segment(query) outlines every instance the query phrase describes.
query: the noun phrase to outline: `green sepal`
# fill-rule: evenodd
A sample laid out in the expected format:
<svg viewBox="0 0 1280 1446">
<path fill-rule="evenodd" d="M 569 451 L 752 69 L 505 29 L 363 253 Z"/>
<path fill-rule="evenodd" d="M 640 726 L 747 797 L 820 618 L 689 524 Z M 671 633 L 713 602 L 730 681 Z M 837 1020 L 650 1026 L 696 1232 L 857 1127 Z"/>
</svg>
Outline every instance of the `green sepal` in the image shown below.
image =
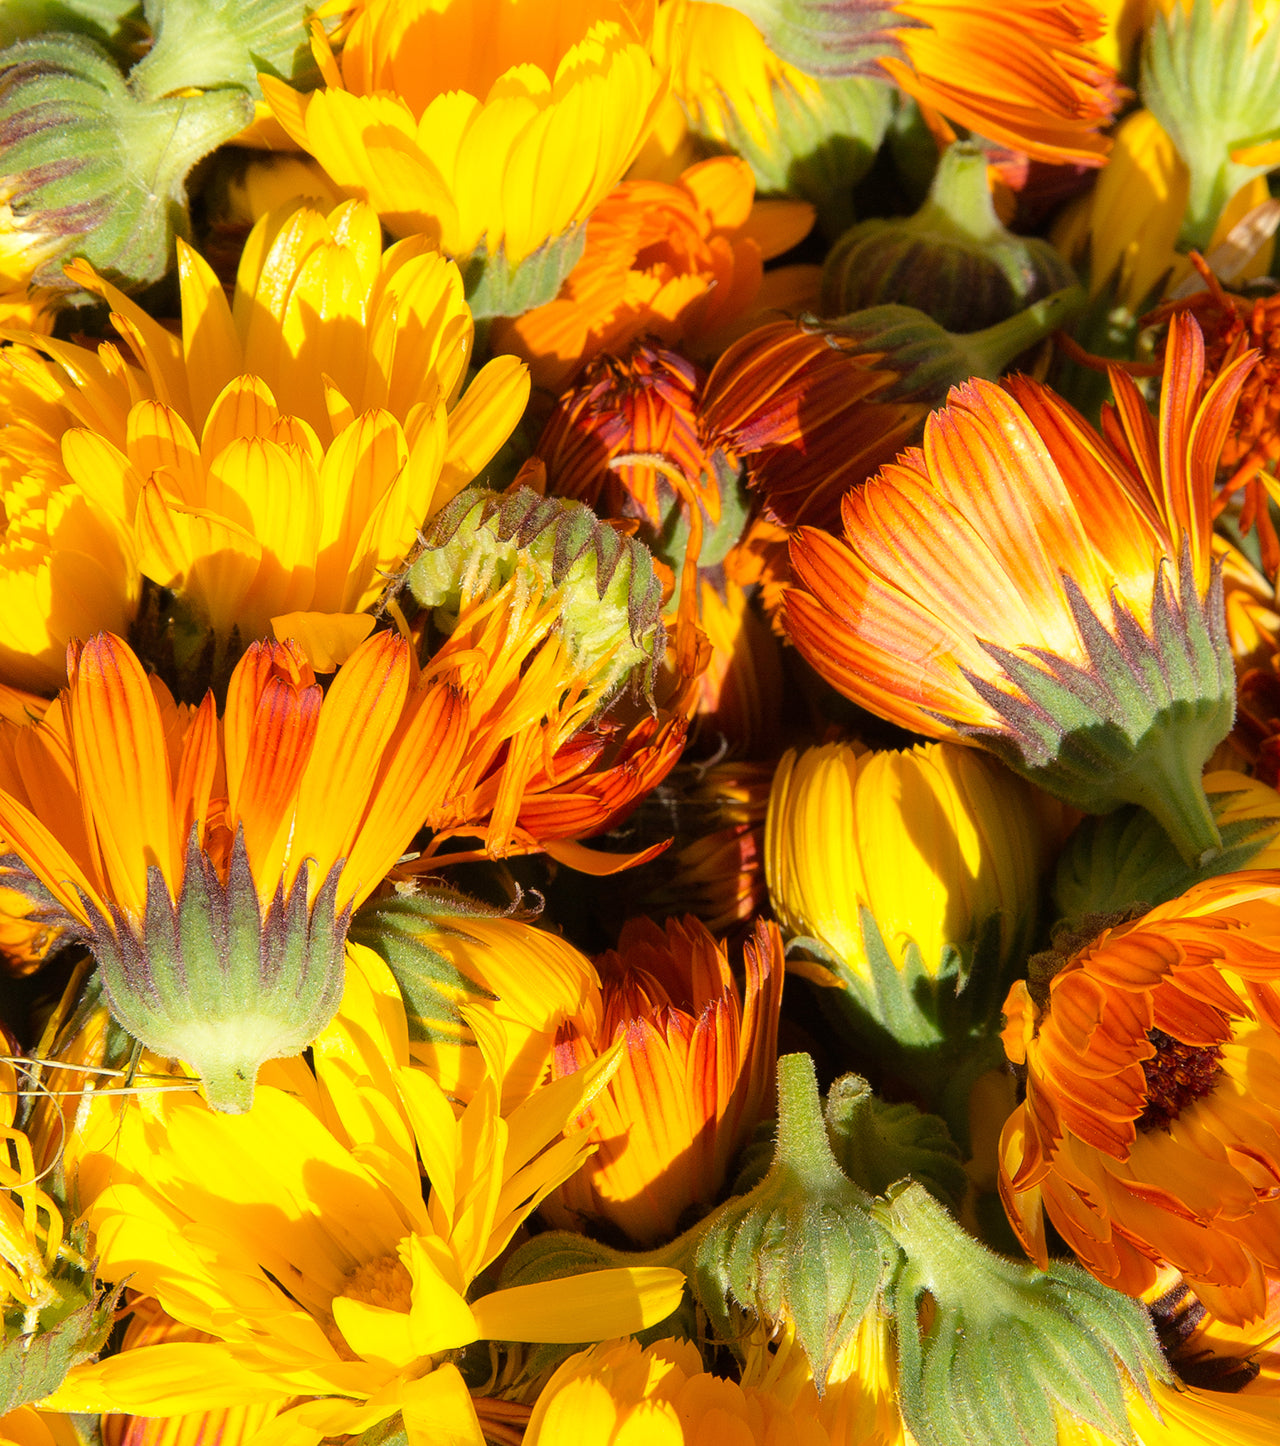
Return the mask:
<svg viewBox="0 0 1280 1446">
<path fill-rule="evenodd" d="M 442 886 L 408 894 L 400 894 L 368 901 L 353 917 L 349 939 L 374 951 L 387 963 L 401 991 L 411 1040 L 450 1043 L 469 1033 L 459 1005 L 495 1000 L 497 996 L 462 971 L 431 943 L 432 938 L 447 937 L 473 943 L 462 921 L 469 917 L 501 917 L 503 912 Z"/>
<path fill-rule="evenodd" d="M 851 1073 L 836 1080 L 828 1091 L 825 1108 L 826 1129 L 836 1161 L 847 1177 L 872 1196 L 884 1195 L 898 1181 L 909 1178 L 920 1181 L 941 1204 L 957 1209 L 967 1187 L 968 1178 L 960 1159 L 960 1152 L 941 1117 L 923 1113 L 911 1103 L 888 1104 L 876 1097 L 865 1079 Z"/>
<path fill-rule="evenodd" d="M 299 1054 L 330 1021 L 340 1000 L 345 972 L 345 944 L 348 916 L 334 911 L 341 864 L 330 870 L 308 908 L 309 863 L 304 865 L 287 896 L 281 885 L 262 909 L 248 861 L 242 830 L 237 832 L 225 885 L 199 847 L 194 825 L 188 844 L 183 886 L 175 902 L 158 867 L 150 868 L 142 934 L 117 910 L 104 919 L 84 900 L 93 926 L 89 942 L 98 965 L 105 999 L 114 1018 L 130 1035 L 156 1054 L 189 1062 L 199 1075 L 204 1096 L 213 1109 L 238 1114 L 251 1108 L 257 1071 L 267 1060 Z"/>
<path fill-rule="evenodd" d="M 482 247 L 458 260 L 468 307 L 476 321 L 507 316 L 519 316 L 554 299 L 584 251 L 587 225 L 580 223 L 544 243 L 514 266 L 509 265 L 504 252 L 490 253 Z"/>
<path fill-rule="evenodd" d="M 821 80 L 814 78 L 803 92 L 784 80 L 772 85 L 773 117 L 767 117 L 758 108 L 749 125 L 722 99 L 718 99 L 713 114 L 705 119 L 695 100 L 683 104 L 692 133 L 710 154 L 728 150 L 742 157 L 752 167 L 759 195 L 791 195 L 814 205 L 821 228 L 829 237 L 838 235 L 853 223 L 852 189 L 871 168 L 893 115 L 895 91 L 883 78 L 854 76 Z"/>
<path fill-rule="evenodd" d="M 876 1220 L 900 1249 L 899 1263 L 885 1293 L 897 1329 L 899 1400 L 904 1420 L 920 1446 L 1058 1446 L 1058 1414 L 1088 1423 L 1117 1444 L 1134 1440 L 1126 1406 L 1126 1391 L 1135 1390 L 1151 1403 L 1149 1379 L 1171 1380 L 1143 1305 L 1101 1284 L 1076 1264 L 1053 1260 L 1046 1270 L 999 1257 L 970 1237 L 920 1183 L 907 1183 L 873 1206 Z"/>
<path fill-rule="evenodd" d="M 21 1306 L 11 1302 L 5 1312 L 5 1338 L 0 1350 L 0 1416 L 48 1396 L 60 1386 L 72 1367 L 95 1357 L 105 1344 L 113 1326 L 125 1282 L 109 1288 L 96 1286 L 91 1269 L 70 1268 L 60 1262 L 50 1282 L 58 1298 L 41 1309 L 35 1319 L 28 1319 Z"/>
<path fill-rule="evenodd" d="M 1087 666 L 1078 666 L 1043 649 L 1025 648 L 1018 653 L 985 642 L 981 644 L 1015 690 L 1011 691 L 964 669 L 973 690 L 1002 717 L 1002 727 L 967 729 L 1025 777 L 1066 802 L 1088 813 L 1108 813 L 1126 803 L 1136 803 L 1154 815 L 1186 862 L 1199 868 L 1222 848 L 1217 826 L 1200 781 L 1203 764 L 1232 727 L 1235 704 L 1234 669 L 1225 627 L 1220 566 L 1215 564 L 1207 597 L 1199 599 L 1187 542 L 1183 544 L 1176 595 L 1165 565 L 1154 577 L 1150 629 L 1145 631 L 1130 611 L 1113 598 L 1111 629 L 1102 624 L 1070 577 L 1062 577 L 1072 615 L 1087 652 Z"/>
<path fill-rule="evenodd" d="M 214 90 L 233 85 L 260 99 L 259 73 L 266 73 L 300 87 L 309 89 L 319 78 L 310 46 L 309 25 L 314 0 L 144 0 L 144 12 L 155 41 L 129 75 L 130 88 L 140 100 L 153 100 L 183 89 Z"/>
<path fill-rule="evenodd" d="M 1023 352 L 1068 323 L 1085 301 L 1083 289 L 1075 284 L 1041 299 L 1004 320 L 975 332 L 952 333 L 920 309 L 891 302 L 827 320 L 805 318 L 807 325 L 828 335 L 833 345 L 861 353 L 881 354 L 884 368 L 898 373 L 899 380 L 876 394 L 876 401 L 919 401 L 935 407 L 946 401 L 949 390 L 977 375 L 994 381 Z"/>
<path fill-rule="evenodd" d="M 843 315 L 881 304 L 901 304 L 919 308 L 949 331 L 968 333 L 1001 322 L 1031 303 L 1075 285 L 1073 270 L 1050 243 L 1040 238 L 1018 236 L 1006 229 L 996 214 L 987 177 L 988 156 L 978 145 L 956 142 L 942 155 L 926 203 L 911 217 L 870 219 L 852 227 L 833 246 L 824 265 L 820 303 L 825 315 Z"/>
<path fill-rule="evenodd" d="M 67 288 L 61 263 L 72 255 L 85 257 L 98 271 L 126 289 L 135 289 L 163 277 L 173 260 L 175 235 L 189 232 L 185 178 L 194 164 L 252 120 L 254 104 L 243 90 L 228 90 L 149 102 L 138 101 L 109 55 L 89 39 L 72 34 L 18 42 L 0 54 L 0 149 L 18 223 L 36 235 L 58 238 L 55 255 L 46 259 L 34 279 L 38 284 Z"/>
<path fill-rule="evenodd" d="M 1164 830 L 1147 811 L 1131 804 L 1103 817 L 1087 818 L 1072 834 L 1058 863 L 1052 898 L 1059 918 L 1071 924 L 1089 914 L 1109 914 L 1141 902 L 1153 907 L 1173 899 L 1203 880 L 1250 867 L 1254 857 L 1280 834 L 1280 817 L 1244 817 L 1223 823 L 1239 794 L 1233 791 L 1207 795 L 1222 840 L 1221 853 L 1200 867 L 1187 863 L 1174 851 Z"/>
<path fill-rule="evenodd" d="M 1191 174 L 1188 204 L 1179 239 L 1180 247 L 1207 249 L 1224 206 L 1247 181 L 1272 170 L 1276 162 L 1248 165 L 1231 161 L 1231 152 L 1280 138 L 1280 47 L 1273 22 L 1257 14 L 1252 0 L 1192 0 L 1189 10 L 1180 4 L 1157 8 L 1143 51 L 1140 87 L 1141 99 L 1172 139 Z M 1259 23 L 1265 32 L 1252 44 L 1251 32 Z"/>
<path fill-rule="evenodd" d="M 916 941 L 908 943 L 902 968 L 893 960 L 872 911 L 861 905 L 858 917 L 867 971 L 856 970 L 818 940 L 802 937 L 788 941 L 788 956 L 807 955 L 826 965 L 839 987 L 818 987 L 815 998 L 851 1048 L 911 1089 L 928 1108 L 942 1116 L 954 1139 L 964 1147 L 968 1142 L 968 1096 L 974 1079 L 1003 1058 L 995 1035 L 1001 1007 L 1036 921 L 1029 911 L 1013 948 L 1001 950 L 1002 917 L 997 911 L 978 921 L 969 939 L 949 945 L 933 969 L 927 968 Z"/>
<path fill-rule="evenodd" d="M 662 589 L 646 546 L 600 521 L 584 503 L 540 495 L 526 486 L 499 495 L 476 487 L 466 489 L 435 516 L 424 533 L 422 551 L 407 570 L 404 581 L 420 605 L 434 610 L 437 625 L 448 632 L 456 622 L 464 584 L 470 597 L 491 596 L 518 573 L 525 597 L 557 595 L 561 604 L 556 625 L 576 668 L 584 675 L 584 681 L 610 695 L 633 675 L 650 698 L 666 643 L 661 616 Z"/>
<path fill-rule="evenodd" d="M 774 53 L 806 74 L 821 78 L 881 74 L 876 62 L 882 57 L 906 58 L 895 33 L 910 28 L 919 28 L 923 23 L 901 13 L 896 5 L 875 0 L 843 0 L 836 6 L 828 0 L 730 0 L 729 8 L 739 11 L 755 24 Z"/>
<path fill-rule="evenodd" d="M 409 1446 L 409 1439 L 402 1412 L 398 1411 L 392 1415 L 370 1427 L 359 1435 L 347 1438 L 350 1446 Z"/>
<path fill-rule="evenodd" d="M 141 0 L 5 0 L 0 12 L 0 46 L 7 46 L 18 40 L 56 32 L 69 32 L 81 34 L 108 47 L 126 30 L 126 19 L 133 17 L 140 21 Z"/>
<path fill-rule="evenodd" d="M 809 1055 L 782 1056 L 778 1065 L 778 1132 L 773 1163 L 764 1179 L 745 1197 L 725 1203 L 700 1239 L 691 1276 L 693 1291 L 715 1329 L 727 1340 L 735 1337 L 733 1309 L 749 1312 L 768 1323 L 791 1321 L 821 1392 L 835 1356 L 855 1331 L 877 1294 L 885 1267 L 886 1241 L 869 1213 L 870 1197 L 844 1175 L 834 1157 L 819 1103 L 815 1069 Z"/>
</svg>

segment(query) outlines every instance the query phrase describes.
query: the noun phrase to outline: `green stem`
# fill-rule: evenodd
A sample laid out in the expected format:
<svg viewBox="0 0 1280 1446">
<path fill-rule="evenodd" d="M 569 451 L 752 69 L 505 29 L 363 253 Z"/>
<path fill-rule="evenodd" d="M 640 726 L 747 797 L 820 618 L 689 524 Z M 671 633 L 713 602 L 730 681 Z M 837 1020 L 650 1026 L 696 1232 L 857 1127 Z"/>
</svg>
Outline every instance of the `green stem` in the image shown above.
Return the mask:
<svg viewBox="0 0 1280 1446">
<path fill-rule="evenodd" d="M 1059 330 L 1084 308 L 1087 298 L 1082 286 L 1075 285 L 1052 293 L 1005 320 L 979 331 L 966 334 L 952 334 L 956 347 L 970 357 L 973 375 L 997 377 L 1014 358 L 1055 331 Z"/>
<path fill-rule="evenodd" d="M 1135 771 L 1125 781 L 1127 786 L 1122 796 L 1150 812 L 1163 828 L 1185 863 L 1196 868 L 1205 866 L 1221 852 L 1222 840 L 1211 806 L 1203 786 L 1201 768 L 1192 759 L 1179 729 L 1169 726 L 1143 742 L 1141 772 Z"/>
</svg>

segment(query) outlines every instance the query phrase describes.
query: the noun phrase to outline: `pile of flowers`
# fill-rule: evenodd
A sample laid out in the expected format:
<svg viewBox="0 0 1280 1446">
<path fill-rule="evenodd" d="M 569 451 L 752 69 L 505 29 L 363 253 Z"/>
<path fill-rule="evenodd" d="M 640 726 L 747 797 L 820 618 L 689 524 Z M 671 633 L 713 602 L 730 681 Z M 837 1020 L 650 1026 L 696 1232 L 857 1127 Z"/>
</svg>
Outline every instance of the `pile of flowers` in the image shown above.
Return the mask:
<svg viewBox="0 0 1280 1446">
<path fill-rule="evenodd" d="M 1257 0 L 251 0 L 7 0 L 0 25 L 0 1442 L 21 1446 L 627 1446 L 1259 1446 L 1280 1437 L 1280 306 L 1273 237 L 1280 219 L 1280 4 Z"/>
</svg>

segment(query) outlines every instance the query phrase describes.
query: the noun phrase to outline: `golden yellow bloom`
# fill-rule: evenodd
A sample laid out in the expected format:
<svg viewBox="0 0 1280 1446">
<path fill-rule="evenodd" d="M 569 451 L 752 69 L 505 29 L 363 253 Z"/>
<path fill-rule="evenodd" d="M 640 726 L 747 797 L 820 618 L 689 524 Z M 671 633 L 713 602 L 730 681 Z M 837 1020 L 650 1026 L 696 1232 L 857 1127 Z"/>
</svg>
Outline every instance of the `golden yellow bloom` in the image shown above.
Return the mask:
<svg viewBox="0 0 1280 1446">
<path fill-rule="evenodd" d="M 339 188 L 370 201 L 396 236 L 424 235 L 451 256 L 464 258 L 481 248 L 511 267 L 585 219 L 622 176 L 645 138 L 665 90 L 665 77 L 654 64 L 634 17 L 639 9 L 615 0 L 357 0 L 350 8 L 338 57 L 318 28 L 313 42 L 325 85 L 306 95 L 268 77 L 260 79 L 267 100 L 295 143 L 315 156 Z"/>
<path fill-rule="evenodd" d="M 7 1414 L 0 1421 L 0 1442 L 5 1446 L 85 1446 L 75 1421 L 66 1413 L 42 1410 L 29 1404 Z"/>
<path fill-rule="evenodd" d="M 94 1365 L 75 1368 L 50 1405 L 162 1418 L 238 1406 L 271 1407 L 280 1418 L 275 1428 L 301 1446 L 370 1429 L 401 1411 L 411 1439 L 483 1446 L 476 1408 L 451 1353 L 476 1340 L 572 1341 L 630 1333 L 664 1318 L 680 1299 L 680 1273 L 656 1268 L 611 1270 L 470 1297 L 472 1283 L 502 1252 L 525 1217 L 580 1161 L 587 1137 L 560 1135 L 615 1064 L 610 1058 L 578 1077 L 541 1089 L 504 1121 L 498 1113 L 498 1026 L 477 1029 L 495 1068 L 460 1116 L 439 1086 L 408 1062 L 406 1021 L 392 977 L 370 952 L 353 947 L 341 1011 L 313 1047 L 314 1075 L 299 1058 L 270 1066 L 252 1111 L 239 1117 L 217 1116 L 191 1095 L 93 1098 L 76 1183 L 100 1251 L 99 1272 L 153 1296 L 170 1317 L 214 1340 L 137 1345 Z"/>
<path fill-rule="evenodd" d="M 583 1033 L 577 1021 L 567 1021 L 560 1034 L 554 1068 L 556 1076 L 573 1075 L 623 1040 L 623 1063 L 579 1126 L 599 1151 L 543 1207 L 552 1222 L 569 1227 L 594 1219 L 610 1222 L 639 1244 L 652 1244 L 672 1237 L 690 1206 L 708 1207 L 723 1187 L 731 1161 L 770 1106 L 783 975 L 782 941 L 776 926 L 759 921 L 744 946 L 745 988 L 740 991 L 724 948 L 695 919 L 668 920 L 665 931 L 651 920 L 636 917 L 624 925 L 618 948 L 596 960 L 604 991 L 603 1019 L 594 1038 Z"/>
<path fill-rule="evenodd" d="M 371 603 L 412 546 L 420 523 L 464 486 L 501 446 L 524 408 L 528 381 L 513 358 L 490 363 L 461 396 L 474 331 L 456 268 L 418 240 L 382 252 L 378 217 L 365 205 L 347 202 L 327 217 L 308 209 L 263 217 L 246 246 L 231 304 L 206 261 L 180 244 L 183 331 L 174 336 L 81 262 L 71 268 L 77 283 L 107 300 L 131 358 L 113 342 L 92 351 L 67 342 L 20 342 L 0 352 L 0 398 L 11 421 L 0 436 L 0 496 L 8 516 L 4 573 L 13 601 L 2 610 L 10 633 L 0 657 L 11 679 L 27 687 L 56 687 L 67 640 L 102 630 L 126 631 L 137 610 L 141 577 L 177 592 L 174 647 L 180 666 L 212 626 L 224 651 L 234 629 L 243 642 L 268 633 L 272 619 L 302 613 L 353 615 Z M 330 668 L 369 630 L 367 621 L 349 625 Z"/>
<path fill-rule="evenodd" d="M 1230 1323 L 1259 1317 L 1267 1303 L 1267 1277 L 1280 1269 L 1280 1093 L 1280 872 L 1259 869 L 1208 880 L 1130 922 L 1119 922 L 1055 961 L 1057 973 L 1015 985 L 1006 1002 L 1005 1048 L 1010 1060 L 1027 1068 L 1027 1099 L 1007 1121 L 1001 1141 L 1001 1191 L 1011 1221 L 1034 1259 L 1047 1258 L 1042 1210 L 1082 1261 L 1099 1279 L 1133 1295 L 1148 1290 L 1165 1262 L 1178 1268 L 1211 1313 Z"/>
<path fill-rule="evenodd" d="M 1090 194 L 1075 201 L 1056 225 L 1053 239 L 1067 257 L 1078 264 L 1087 264 L 1090 291 L 1094 296 L 1109 287 L 1116 301 L 1136 316 L 1192 274 L 1190 261 L 1176 249 L 1188 201 L 1190 176 L 1170 137 L 1149 111 L 1139 110 L 1126 117 L 1115 132 L 1113 149 Z M 1268 195 L 1264 178 L 1249 180 L 1230 200 L 1217 219 L 1209 247 L 1211 253 L 1225 242 L 1234 227 Z M 1250 254 L 1222 263 L 1225 280 L 1251 279 L 1268 273 L 1274 249 L 1269 239 Z"/>
<path fill-rule="evenodd" d="M 41 1311 L 58 1302 L 60 1296 L 50 1276 L 63 1244 L 63 1219 L 60 1208 L 41 1186 L 27 1132 L 13 1126 L 19 1099 L 19 1078 L 12 1064 L 0 1060 L 0 1140 L 3 1144 L 3 1155 L 0 1159 L 0 1296 L 6 1316 L 12 1309 L 29 1318 L 24 1329 L 31 1330 Z"/>
<path fill-rule="evenodd" d="M 374 901 L 354 919 L 351 938 L 373 949 L 390 964 L 403 994 L 409 1023 L 411 1055 L 453 1099 L 468 1102 L 485 1080 L 488 1063 L 467 1020 L 469 1009 L 481 1009 L 501 1026 L 501 1103 L 504 1116 L 528 1098 L 550 1076 L 556 1032 L 569 1020 L 593 1038 L 599 1028 L 602 1008 L 599 980 L 592 962 L 556 933 L 449 892 L 426 890 Z"/>
<path fill-rule="evenodd" d="M 685 1340 L 663 1339 L 643 1348 L 634 1340 L 605 1343 L 574 1356 L 562 1364 L 541 1391 L 524 1439 L 527 1446 L 617 1446 L 643 1441 L 646 1446 L 684 1446 L 688 1442 L 740 1446 L 823 1446 L 845 1438 L 828 1435 L 817 1420 L 817 1397 L 812 1387 L 802 1402 L 786 1402 L 766 1389 L 743 1385 L 705 1371 L 697 1347 Z"/>
<path fill-rule="evenodd" d="M 800 242 L 812 226 L 813 209 L 801 201 L 754 201 L 755 184 L 749 166 L 737 157 L 717 156 L 687 168 L 675 184 L 641 180 L 622 181 L 595 209 L 587 223 L 584 251 L 555 298 L 515 319 L 499 319 L 490 334 L 494 351 L 514 353 L 529 362 L 535 384 L 557 392 L 583 362 L 604 352 L 617 354 L 637 336 L 651 336 L 697 357 L 713 352 L 731 325 L 769 305 L 763 263 Z"/>
<path fill-rule="evenodd" d="M 383 632 L 358 647 L 324 695 L 295 646 L 255 643 L 232 675 L 221 721 L 210 694 L 198 708 L 179 708 L 121 640 L 103 634 L 70 653 L 70 686 L 37 725 L 0 725 L 0 833 L 6 841 L 6 884 L 23 890 L 53 919 L 84 939 L 97 959 L 107 1001 L 124 1028 L 160 1055 L 190 1060 L 202 1077 L 207 1095 L 225 1108 L 246 1108 L 261 1061 L 302 1049 L 333 1013 L 341 986 L 342 946 L 351 910 L 377 886 L 429 811 L 451 788 L 464 741 L 465 709 L 449 678 L 432 683 L 416 673 L 408 642 Z"/>
<path fill-rule="evenodd" d="M 785 754 L 774 776 L 766 835 L 766 866 L 773 905 L 785 929 L 816 940 L 870 990 L 884 965 L 934 978 L 957 971 L 963 979 L 979 945 L 986 955 L 984 969 L 1026 954 L 1043 874 L 1064 834 L 1060 807 L 998 763 L 970 749 L 940 742 L 902 751 L 870 752 L 858 745 L 839 743 Z"/>
<path fill-rule="evenodd" d="M 1212 550 L 1211 505 L 1218 457 L 1253 356 L 1240 356 L 1208 384 L 1203 337 L 1193 320 L 1178 317 L 1167 349 L 1159 430 L 1131 379 L 1112 368 L 1117 405 L 1101 436 L 1052 391 L 1022 377 L 1001 388 L 977 379 L 953 390 L 947 407 L 929 417 L 923 443 L 844 500 L 845 541 L 802 527 L 790 549 L 797 586 L 785 595 L 785 626 L 804 656 L 840 691 L 890 720 L 933 737 L 956 737 L 994 749 L 1013 766 L 1072 805 L 1097 813 L 1134 801 L 1154 813 L 1188 860 L 1220 846 L 1198 779 L 1204 762 L 1230 727 L 1235 684 Z"/>
</svg>

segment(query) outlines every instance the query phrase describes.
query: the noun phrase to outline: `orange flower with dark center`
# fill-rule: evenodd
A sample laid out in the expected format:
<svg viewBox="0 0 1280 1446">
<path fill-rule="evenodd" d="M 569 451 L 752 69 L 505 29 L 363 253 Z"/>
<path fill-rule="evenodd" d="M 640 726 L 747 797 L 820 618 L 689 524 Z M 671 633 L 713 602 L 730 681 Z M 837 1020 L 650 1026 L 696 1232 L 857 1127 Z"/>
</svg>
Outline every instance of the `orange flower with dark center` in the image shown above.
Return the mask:
<svg viewBox="0 0 1280 1446">
<path fill-rule="evenodd" d="M 834 525 L 841 495 L 894 457 L 914 437 L 929 408 L 918 402 L 880 402 L 875 399 L 899 380 L 898 373 L 878 365 L 880 356 L 840 345 L 840 338 L 792 321 L 778 321 L 755 328 L 725 351 L 706 382 L 700 418 L 704 444 L 745 465 L 752 487 L 761 494 L 769 512 L 787 527 L 807 522 L 817 526 Z"/>
<path fill-rule="evenodd" d="M 579 1124 L 601 1141 L 599 1151 L 542 1208 L 554 1223 L 579 1228 L 585 1220 L 610 1223 L 638 1244 L 654 1244 L 674 1236 L 691 1207 L 709 1208 L 725 1184 L 731 1162 L 771 1105 L 784 966 L 781 936 L 776 925 L 759 920 L 744 947 L 745 987 L 737 985 L 726 951 L 696 919 L 669 920 L 664 929 L 645 917 L 625 924 L 618 948 L 596 960 L 604 993 L 604 1017 L 596 1038 L 583 1037 L 570 1023 L 561 1029 L 553 1072 L 558 1078 L 583 1068 L 623 1036 L 626 1050 L 622 1063 Z"/>
<path fill-rule="evenodd" d="M 1001 1192 L 1011 1221 L 1031 1256 L 1044 1263 L 1047 1251 L 1042 1212 L 1096 1277 L 1132 1295 L 1149 1291 L 1165 1264 L 1178 1268 L 1212 1315 L 1243 1324 L 1264 1312 L 1269 1279 L 1280 1271 L 1280 871 L 1257 869 L 1206 881 L 1136 919 L 1113 924 L 1063 956 L 1033 959 L 1030 984 L 1016 984 L 1005 1003 L 1004 1045 L 1009 1059 L 1027 1069 L 1026 1101 L 1007 1120 L 1001 1140 Z"/>
</svg>

